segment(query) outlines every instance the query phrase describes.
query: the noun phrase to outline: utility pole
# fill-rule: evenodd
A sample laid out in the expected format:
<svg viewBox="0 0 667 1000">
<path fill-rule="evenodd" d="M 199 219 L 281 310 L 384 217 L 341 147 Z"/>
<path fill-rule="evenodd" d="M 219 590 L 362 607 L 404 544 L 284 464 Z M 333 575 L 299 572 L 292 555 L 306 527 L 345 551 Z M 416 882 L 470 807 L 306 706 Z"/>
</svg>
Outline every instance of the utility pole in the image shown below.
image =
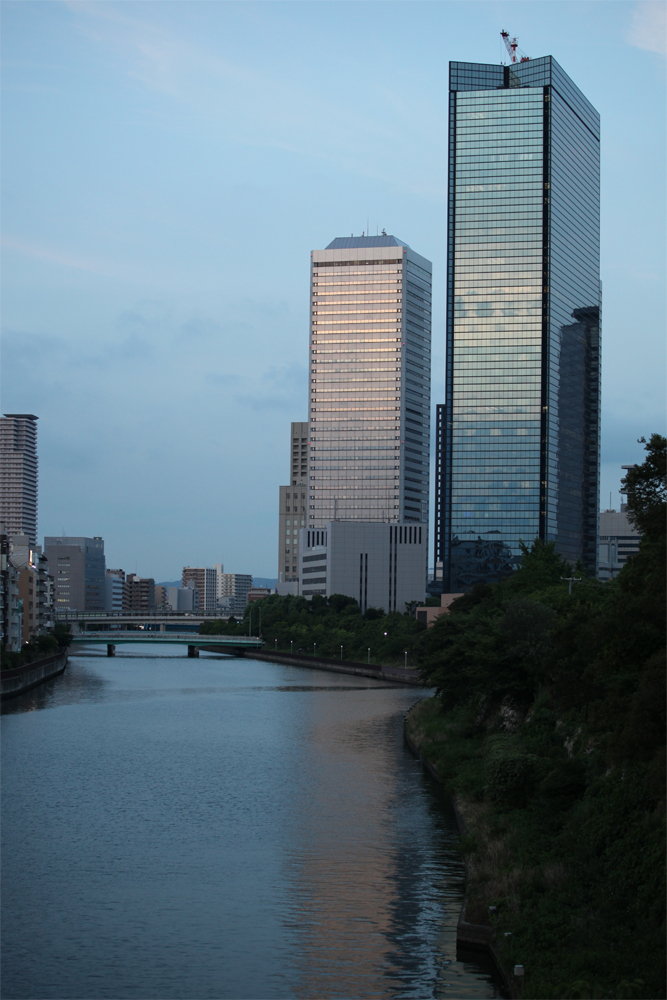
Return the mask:
<svg viewBox="0 0 667 1000">
<path fill-rule="evenodd" d="M 561 580 L 569 583 L 568 594 L 572 594 L 572 586 L 573 582 L 581 582 L 582 578 L 573 578 L 575 577 L 566 578 L 560 577 Z"/>
</svg>

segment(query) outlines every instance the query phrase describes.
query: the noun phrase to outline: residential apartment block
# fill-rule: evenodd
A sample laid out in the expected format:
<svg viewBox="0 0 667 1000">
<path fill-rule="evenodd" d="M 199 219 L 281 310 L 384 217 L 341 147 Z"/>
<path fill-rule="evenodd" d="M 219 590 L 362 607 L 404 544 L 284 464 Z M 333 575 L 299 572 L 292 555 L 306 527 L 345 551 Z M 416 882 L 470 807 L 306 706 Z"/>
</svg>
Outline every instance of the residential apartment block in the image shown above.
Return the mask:
<svg viewBox="0 0 667 1000">
<path fill-rule="evenodd" d="M 0 518 L 10 539 L 17 535 L 27 535 L 32 546 L 37 544 L 38 463 L 37 450 L 37 416 L 30 414 L 5 414 L 0 419 Z"/>
</svg>

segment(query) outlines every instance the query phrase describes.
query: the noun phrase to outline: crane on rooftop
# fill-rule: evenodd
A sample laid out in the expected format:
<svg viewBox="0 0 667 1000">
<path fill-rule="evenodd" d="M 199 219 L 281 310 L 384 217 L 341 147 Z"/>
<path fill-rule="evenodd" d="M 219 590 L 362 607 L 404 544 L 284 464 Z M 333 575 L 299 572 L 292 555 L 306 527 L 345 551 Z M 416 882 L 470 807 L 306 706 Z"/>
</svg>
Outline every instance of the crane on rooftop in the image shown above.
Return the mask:
<svg viewBox="0 0 667 1000">
<path fill-rule="evenodd" d="M 529 61 L 530 58 L 518 48 L 518 41 L 516 37 L 511 38 L 508 32 L 502 29 L 501 35 L 510 58 L 510 63 L 524 62 Z"/>
</svg>

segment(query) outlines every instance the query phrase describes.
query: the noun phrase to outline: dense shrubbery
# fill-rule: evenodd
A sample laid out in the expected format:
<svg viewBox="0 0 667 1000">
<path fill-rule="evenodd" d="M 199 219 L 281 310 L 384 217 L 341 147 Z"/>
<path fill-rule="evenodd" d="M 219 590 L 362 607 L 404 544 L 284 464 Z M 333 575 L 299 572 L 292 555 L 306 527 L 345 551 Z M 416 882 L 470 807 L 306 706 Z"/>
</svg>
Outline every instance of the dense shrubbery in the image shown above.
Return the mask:
<svg viewBox="0 0 667 1000">
<path fill-rule="evenodd" d="M 58 652 L 60 648 L 57 637 L 52 633 L 48 633 L 33 638 L 30 642 L 24 645 L 19 652 L 2 651 L 2 669 L 7 670 L 30 664 L 36 660 L 51 656 Z"/>
<path fill-rule="evenodd" d="M 410 733 L 457 799 L 468 822 L 465 843 L 470 871 L 468 918 L 488 922 L 488 905 L 497 907 L 498 939 L 507 966 L 523 961 L 527 970 L 525 997 L 664 997 L 665 624 L 665 439 L 654 435 L 647 444 L 648 460 L 625 477 L 631 518 L 643 533 L 640 549 L 611 585 L 585 579 L 569 594 L 560 577 L 573 575 L 551 546 L 537 543 L 524 552 L 523 567 L 509 579 L 492 587 L 478 587 L 454 603 L 422 639 L 422 675 L 438 692 L 410 715 Z"/>
<path fill-rule="evenodd" d="M 223 622 L 203 623 L 199 632 L 206 634 L 223 634 L 240 635 L 257 634 L 261 620 L 262 633 L 267 643 L 267 649 L 275 648 L 276 639 L 278 651 L 289 652 L 293 642 L 293 651 L 312 655 L 315 643 L 318 656 L 339 658 L 343 646 L 343 659 L 367 662 L 369 647 L 371 663 L 404 663 L 404 653 L 408 650 L 408 662 L 412 665 L 419 640 L 426 627 L 411 616 L 395 613 L 386 615 L 382 609 L 370 608 L 362 615 L 357 600 L 341 595 L 333 595 L 327 599 L 317 594 L 309 601 L 302 597 L 271 595 L 261 601 L 247 606 L 242 622 Z"/>
</svg>

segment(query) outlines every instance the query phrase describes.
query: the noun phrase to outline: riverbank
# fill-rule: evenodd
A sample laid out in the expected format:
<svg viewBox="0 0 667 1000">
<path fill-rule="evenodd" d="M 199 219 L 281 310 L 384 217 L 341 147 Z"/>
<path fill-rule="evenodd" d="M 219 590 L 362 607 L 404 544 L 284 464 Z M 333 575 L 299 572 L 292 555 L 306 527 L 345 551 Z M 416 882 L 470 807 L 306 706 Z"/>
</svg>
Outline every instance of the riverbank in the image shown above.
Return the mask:
<svg viewBox="0 0 667 1000">
<path fill-rule="evenodd" d="M 67 650 L 63 650 L 58 653 L 9 670 L 0 670 L 0 696 L 3 700 L 9 698 L 17 696 L 63 673 L 67 665 L 68 659 Z"/>
<path fill-rule="evenodd" d="M 508 699 L 497 705 L 459 706 L 445 712 L 439 698 L 424 699 L 405 717 L 406 742 L 454 800 L 467 872 L 466 901 L 459 926 L 461 943 L 490 949 L 514 995 L 529 998 L 601 997 L 664 998 L 664 914 L 662 890 L 664 815 L 647 794 L 640 769 L 598 771 L 588 736 L 555 713 L 545 692 L 521 710 Z M 513 975 L 515 965 L 524 966 L 523 982 Z"/>
<path fill-rule="evenodd" d="M 483 923 L 473 923 L 467 920 L 467 900 L 464 899 L 457 925 L 456 941 L 457 949 L 466 949 L 470 951 L 480 951 L 488 955 L 494 964 L 496 973 L 508 996 L 514 998 L 521 996 L 513 977 L 511 968 L 505 967 L 498 952 L 496 930 L 488 920 Z M 404 722 L 404 737 L 406 745 L 414 755 L 418 757 L 434 782 L 447 792 L 447 790 L 434 763 L 422 754 L 423 736 L 419 728 L 419 713 L 411 720 L 412 715 L 422 703 L 417 703 L 406 716 Z M 450 794 L 450 800 L 463 844 L 467 827 L 460 800 Z M 469 860 L 464 853 L 464 861 L 469 882 Z"/>
<path fill-rule="evenodd" d="M 382 665 L 365 664 L 353 661 L 331 659 L 298 654 L 291 654 L 280 652 L 253 652 L 249 656 L 257 659 L 337 673 L 342 673 L 379 679 L 406 686 L 424 687 L 424 683 L 421 678 L 418 670 Z"/>
</svg>

